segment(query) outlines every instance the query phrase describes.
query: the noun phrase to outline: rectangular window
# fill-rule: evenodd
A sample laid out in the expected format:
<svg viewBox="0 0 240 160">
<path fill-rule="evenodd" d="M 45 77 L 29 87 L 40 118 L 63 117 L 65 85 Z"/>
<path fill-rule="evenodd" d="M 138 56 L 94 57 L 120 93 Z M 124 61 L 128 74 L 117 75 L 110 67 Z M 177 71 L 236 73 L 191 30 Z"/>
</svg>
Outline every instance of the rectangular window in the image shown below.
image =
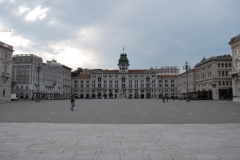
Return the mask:
<svg viewBox="0 0 240 160">
<path fill-rule="evenodd" d="M 3 90 L 3 96 L 5 96 L 5 90 Z"/>
<path fill-rule="evenodd" d="M 228 76 L 228 71 L 226 71 L 226 76 Z"/>
</svg>

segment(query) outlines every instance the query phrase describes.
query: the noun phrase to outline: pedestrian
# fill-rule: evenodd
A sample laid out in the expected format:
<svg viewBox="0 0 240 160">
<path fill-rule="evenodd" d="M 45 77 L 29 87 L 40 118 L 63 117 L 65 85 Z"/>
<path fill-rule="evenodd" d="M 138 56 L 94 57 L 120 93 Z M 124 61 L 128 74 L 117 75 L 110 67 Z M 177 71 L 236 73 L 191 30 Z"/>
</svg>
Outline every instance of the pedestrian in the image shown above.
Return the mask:
<svg viewBox="0 0 240 160">
<path fill-rule="evenodd" d="M 165 97 L 163 95 L 163 102 L 165 102 Z"/>
<path fill-rule="evenodd" d="M 168 103 L 168 96 L 166 96 L 166 100 Z"/>
<path fill-rule="evenodd" d="M 172 98 L 174 102 L 174 95 Z"/>
<path fill-rule="evenodd" d="M 71 110 L 74 111 L 73 109 L 75 105 L 74 103 L 75 99 L 74 95 L 72 95 L 71 100 Z"/>
</svg>

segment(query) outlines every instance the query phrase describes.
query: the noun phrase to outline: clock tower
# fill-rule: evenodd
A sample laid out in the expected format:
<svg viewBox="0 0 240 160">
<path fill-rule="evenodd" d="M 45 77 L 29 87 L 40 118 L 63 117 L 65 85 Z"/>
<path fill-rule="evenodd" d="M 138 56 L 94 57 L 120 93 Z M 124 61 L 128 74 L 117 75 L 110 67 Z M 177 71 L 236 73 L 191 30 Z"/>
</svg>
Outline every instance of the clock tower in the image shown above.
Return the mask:
<svg viewBox="0 0 240 160">
<path fill-rule="evenodd" d="M 129 61 L 127 57 L 127 54 L 123 53 L 120 55 L 120 58 L 118 62 L 119 69 L 119 73 L 127 73 L 128 72 L 128 68 L 130 64 L 129 65 Z"/>
</svg>

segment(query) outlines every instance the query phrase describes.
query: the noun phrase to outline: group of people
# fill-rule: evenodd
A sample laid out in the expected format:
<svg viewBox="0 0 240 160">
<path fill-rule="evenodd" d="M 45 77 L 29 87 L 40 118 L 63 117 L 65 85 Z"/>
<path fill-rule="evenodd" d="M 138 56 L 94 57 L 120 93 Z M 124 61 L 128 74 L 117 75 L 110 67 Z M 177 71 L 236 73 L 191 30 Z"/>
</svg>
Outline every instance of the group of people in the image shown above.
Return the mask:
<svg viewBox="0 0 240 160">
<path fill-rule="evenodd" d="M 168 99 L 168 95 L 167 94 L 164 98 L 163 96 L 163 102 L 165 102 L 165 99 L 167 103 L 169 98 Z M 172 96 L 173 102 L 174 100 L 174 96 Z"/>
</svg>

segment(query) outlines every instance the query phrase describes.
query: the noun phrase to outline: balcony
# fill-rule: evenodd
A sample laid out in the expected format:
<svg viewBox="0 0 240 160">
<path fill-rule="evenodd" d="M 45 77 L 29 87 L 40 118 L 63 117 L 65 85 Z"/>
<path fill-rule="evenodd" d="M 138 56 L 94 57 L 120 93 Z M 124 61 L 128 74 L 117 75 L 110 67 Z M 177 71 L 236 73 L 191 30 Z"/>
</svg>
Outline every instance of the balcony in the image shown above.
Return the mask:
<svg viewBox="0 0 240 160">
<path fill-rule="evenodd" d="M 230 71 L 230 75 L 236 74 L 240 75 L 240 70 L 233 70 L 235 71 Z"/>
<path fill-rule="evenodd" d="M 3 72 L 2 76 L 8 78 L 10 78 L 10 73 L 4 72 Z"/>
</svg>

